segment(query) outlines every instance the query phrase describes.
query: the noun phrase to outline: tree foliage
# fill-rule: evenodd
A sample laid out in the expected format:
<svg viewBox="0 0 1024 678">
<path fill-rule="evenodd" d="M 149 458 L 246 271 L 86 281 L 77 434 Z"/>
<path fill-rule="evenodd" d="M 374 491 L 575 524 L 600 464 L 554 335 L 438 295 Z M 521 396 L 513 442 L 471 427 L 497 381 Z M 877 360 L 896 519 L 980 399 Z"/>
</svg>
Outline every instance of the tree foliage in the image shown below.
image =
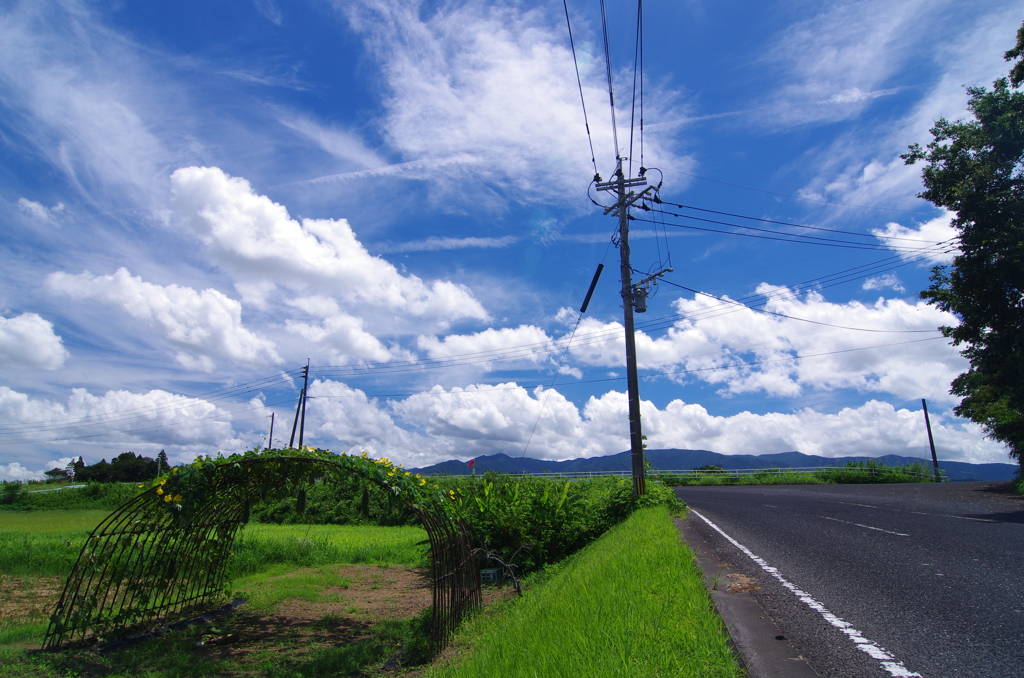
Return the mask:
<svg viewBox="0 0 1024 678">
<path fill-rule="evenodd" d="M 1004 54 L 1007 61 L 1016 61 L 1008 78 L 996 80 L 991 91 L 981 87 L 968 87 L 968 109 L 974 118 L 952 122 L 941 118 L 931 130 L 932 140 L 925 149 L 915 143 L 903 157 L 908 164 L 925 161 L 922 177 L 925 189 L 919 196 L 955 214 L 952 224 L 959 234 L 959 250 L 950 266 L 934 267 L 929 288 L 920 297 L 959 318 L 958 326 L 940 328 L 970 362 L 970 369 L 953 380 L 951 393 L 963 399 L 953 411 L 981 425 L 989 436 L 1006 444 L 1011 455 L 1024 465 L 1024 94 L 1018 88 L 1024 80 L 1024 28 L 1022 24 L 1015 47 Z"/>
</svg>

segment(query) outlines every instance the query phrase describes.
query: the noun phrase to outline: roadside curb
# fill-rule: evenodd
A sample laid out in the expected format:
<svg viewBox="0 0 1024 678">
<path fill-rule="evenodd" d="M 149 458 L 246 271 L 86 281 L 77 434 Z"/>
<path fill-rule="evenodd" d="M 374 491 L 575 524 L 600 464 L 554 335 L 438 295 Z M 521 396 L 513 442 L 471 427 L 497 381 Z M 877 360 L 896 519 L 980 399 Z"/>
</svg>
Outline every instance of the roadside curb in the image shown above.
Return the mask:
<svg viewBox="0 0 1024 678">
<path fill-rule="evenodd" d="M 730 635 L 734 647 L 748 673 L 749 678 L 818 678 L 816 674 L 766 614 L 759 604 L 747 590 L 729 592 L 721 576 L 724 569 L 700 535 L 687 519 L 673 518 L 683 540 L 693 553 L 697 564 L 701 568 L 708 591 Z"/>
</svg>

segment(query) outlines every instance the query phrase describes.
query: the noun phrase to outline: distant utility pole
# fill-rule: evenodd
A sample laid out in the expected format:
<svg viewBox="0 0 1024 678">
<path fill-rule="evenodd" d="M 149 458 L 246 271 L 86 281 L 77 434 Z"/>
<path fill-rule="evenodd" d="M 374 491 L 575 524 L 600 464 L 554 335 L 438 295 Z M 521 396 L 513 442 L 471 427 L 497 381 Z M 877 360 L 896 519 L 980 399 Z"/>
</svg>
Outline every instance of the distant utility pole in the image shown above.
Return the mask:
<svg viewBox="0 0 1024 678">
<path fill-rule="evenodd" d="M 299 446 L 301 447 L 303 443 L 303 439 L 305 412 L 305 402 L 307 398 L 307 393 L 309 369 L 309 364 L 307 360 L 307 365 L 304 369 L 303 380 L 303 385 L 297 405 L 293 426 L 289 443 L 289 449 L 293 449 L 295 440 L 296 429 L 299 427 L 300 417 L 302 424 L 299 430 Z"/>
<path fill-rule="evenodd" d="M 622 167 L 622 158 L 620 157 L 613 177 L 609 182 L 596 182 L 597 191 L 615 192 L 616 202 L 603 212 L 619 218 L 618 244 L 620 252 L 621 293 L 624 315 L 628 399 L 633 487 L 635 496 L 646 494 L 643 444 L 634 324 L 634 310 L 639 313 L 645 312 L 648 292 L 647 283 L 670 269 L 655 274 L 634 285 L 631 278 L 630 252 L 628 239 L 629 219 L 628 207 L 657 189 L 653 186 L 648 186 L 644 167 L 640 171 L 640 176 L 633 178 L 625 178 Z M 629 189 L 646 186 L 640 193 Z"/>
<path fill-rule="evenodd" d="M 267 449 L 273 449 L 273 432 L 275 416 L 275 413 L 272 412 L 271 416 L 270 431 L 269 433 Z"/>
<path fill-rule="evenodd" d="M 935 447 L 926 400 L 922 398 L 923 413 L 924 415 L 933 464 L 935 478 L 936 482 L 940 482 L 940 476 L 939 469 Z"/>
</svg>

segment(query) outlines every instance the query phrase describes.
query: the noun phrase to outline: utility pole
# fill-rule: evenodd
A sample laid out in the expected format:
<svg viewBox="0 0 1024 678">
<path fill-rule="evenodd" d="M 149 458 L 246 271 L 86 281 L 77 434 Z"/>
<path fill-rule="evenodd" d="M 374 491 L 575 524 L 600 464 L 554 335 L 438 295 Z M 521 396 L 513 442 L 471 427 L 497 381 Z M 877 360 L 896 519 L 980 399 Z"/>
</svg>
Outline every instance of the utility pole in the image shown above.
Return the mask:
<svg viewBox="0 0 1024 678">
<path fill-rule="evenodd" d="M 272 412 L 271 416 L 270 431 L 269 433 L 267 449 L 273 449 L 273 431 L 274 425 L 275 413 Z"/>
<path fill-rule="evenodd" d="M 939 467 L 930 423 L 930 419 L 927 407 L 926 399 L 922 398 L 922 403 L 928 438 L 933 462 L 934 473 L 936 482 L 940 481 Z"/>
<path fill-rule="evenodd" d="M 637 289 L 632 282 L 628 236 L 629 220 L 628 207 L 654 189 L 643 175 L 636 178 L 625 178 L 622 168 L 622 158 L 619 157 L 614 177 L 608 182 L 597 182 L 596 187 L 599 191 L 614 191 L 617 201 L 603 212 L 619 218 L 618 244 L 620 252 L 621 295 L 623 302 L 625 334 L 628 401 L 630 433 L 631 461 L 634 496 L 646 495 L 646 476 L 644 464 L 643 439 L 641 424 L 640 403 L 634 328 L 634 305 L 639 313 L 646 310 L 647 288 Z M 638 193 L 628 189 L 647 185 L 644 190 Z"/>
<path fill-rule="evenodd" d="M 304 379 L 303 385 L 297 405 L 295 417 L 293 421 L 293 426 L 289 443 L 289 449 L 293 449 L 294 445 L 296 430 L 298 426 L 301 414 L 304 429 L 305 403 L 308 383 L 309 365 L 307 360 L 307 365 L 304 369 L 303 379 Z M 300 431 L 300 448 L 302 444 L 302 435 Z"/>
</svg>

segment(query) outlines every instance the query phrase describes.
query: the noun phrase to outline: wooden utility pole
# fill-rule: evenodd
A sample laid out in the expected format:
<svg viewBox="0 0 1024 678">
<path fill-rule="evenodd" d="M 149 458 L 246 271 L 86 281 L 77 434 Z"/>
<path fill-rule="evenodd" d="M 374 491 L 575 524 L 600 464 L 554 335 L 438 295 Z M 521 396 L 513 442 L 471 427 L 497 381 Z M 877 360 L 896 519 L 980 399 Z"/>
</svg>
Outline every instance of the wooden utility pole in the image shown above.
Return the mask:
<svg viewBox="0 0 1024 678">
<path fill-rule="evenodd" d="M 628 401 L 633 488 L 635 496 L 646 494 L 643 445 L 634 325 L 634 306 L 636 294 L 631 277 L 630 253 L 628 237 L 629 221 L 628 207 L 654 188 L 649 186 L 639 193 L 628 189 L 647 185 L 646 177 L 625 178 L 622 168 L 622 159 L 619 158 L 614 176 L 609 182 L 597 182 L 596 187 L 598 191 L 615 191 L 616 202 L 604 212 L 619 217 L 618 245 L 620 252 L 621 295 L 623 302 L 625 334 Z M 642 291 L 646 298 L 646 289 Z"/>
<path fill-rule="evenodd" d="M 272 412 L 271 416 L 270 431 L 268 441 L 267 449 L 273 449 L 273 431 L 274 425 L 275 413 Z"/>
</svg>

